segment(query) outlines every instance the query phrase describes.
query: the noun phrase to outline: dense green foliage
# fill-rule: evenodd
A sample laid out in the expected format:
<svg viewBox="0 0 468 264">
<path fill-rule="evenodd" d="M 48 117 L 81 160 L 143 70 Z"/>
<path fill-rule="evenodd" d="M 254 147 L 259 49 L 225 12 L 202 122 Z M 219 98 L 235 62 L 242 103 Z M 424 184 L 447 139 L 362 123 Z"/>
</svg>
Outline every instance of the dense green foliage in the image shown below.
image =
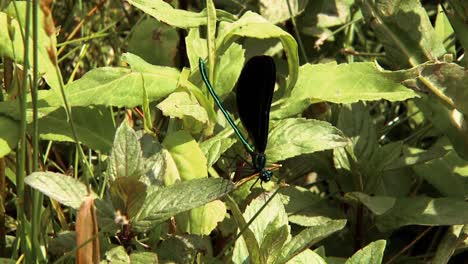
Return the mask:
<svg viewBox="0 0 468 264">
<path fill-rule="evenodd" d="M 321 0 L 195 1 L 130 0 L 112 1 L 0 2 L 0 46 L 2 85 L 0 92 L 0 186 L 2 202 L 0 213 L 0 255 L 2 263 L 34 262 L 81 263 L 393 263 L 455 263 L 467 257 L 468 232 L 468 134 L 465 116 L 468 112 L 468 78 L 466 52 L 468 48 L 468 2 L 463 0 L 430 1 L 408 0 Z M 197 59 L 205 59 L 212 85 L 233 117 L 237 118 L 234 89 L 246 59 L 262 53 L 273 57 L 279 70 L 270 117 L 269 142 L 265 153 L 275 173 L 272 181 L 261 184 L 249 177 L 249 167 L 239 161 L 246 153 L 203 84 Z"/>
</svg>

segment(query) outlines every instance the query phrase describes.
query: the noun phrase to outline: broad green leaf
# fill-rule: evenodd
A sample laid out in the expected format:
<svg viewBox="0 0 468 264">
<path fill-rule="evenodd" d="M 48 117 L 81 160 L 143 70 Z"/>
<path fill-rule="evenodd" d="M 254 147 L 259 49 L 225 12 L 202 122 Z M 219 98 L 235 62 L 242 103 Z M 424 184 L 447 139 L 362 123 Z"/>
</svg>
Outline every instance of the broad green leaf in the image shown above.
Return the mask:
<svg viewBox="0 0 468 264">
<path fill-rule="evenodd" d="M 135 132 L 128 124 L 126 120 L 124 120 L 117 130 L 115 137 L 111 154 L 108 165 L 108 173 L 111 180 L 121 177 L 134 177 L 138 180 L 144 173 L 144 168 L 140 143 Z"/>
<path fill-rule="evenodd" d="M 445 50 L 441 40 L 436 35 L 426 12 L 418 0 L 397 1 L 393 0 L 360 0 L 359 3 L 364 16 L 375 32 L 377 37 L 383 45 L 385 49 L 386 56 L 393 65 L 400 68 L 416 66 L 429 60 L 434 60 L 445 53 Z"/>
<path fill-rule="evenodd" d="M 281 251 L 281 254 L 279 258 L 275 263 L 285 263 L 306 249 L 332 234 L 342 229 L 346 224 L 346 220 L 332 220 L 321 225 L 316 226 L 305 229 L 295 236 L 287 243 L 284 246 Z"/>
<path fill-rule="evenodd" d="M 396 199 L 392 197 L 384 196 L 370 196 L 366 194 L 358 192 L 353 192 L 351 193 L 346 193 L 345 197 L 349 199 L 355 199 L 362 203 L 363 204 L 373 213 L 377 215 L 381 215 L 385 213 L 389 210 L 395 205 Z"/>
<path fill-rule="evenodd" d="M 213 137 L 201 143 L 200 147 L 205 156 L 207 160 L 207 168 L 211 167 L 220 157 L 220 156 L 237 141 L 229 137 L 233 132 L 232 128 L 229 127 L 218 133 Z"/>
<path fill-rule="evenodd" d="M 25 178 L 25 183 L 52 199 L 53 199 L 64 205 L 71 207 L 74 209 L 79 209 L 83 199 L 88 195 L 88 190 L 85 184 L 72 177 L 63 174 L 50 172 L 35 172 Z M 90 194 L 93 197 L 98 197 L 92 190 Z"/>
<path fill-rule="evenodd" d="M 115 132 L 115 129 L 112 118 L 112 114 L 109 109 L 103 106 L 91 106 L 87 107 L 73 107 L 71 113 L 72 111 L 73 120 L 76 133 L 78 138 L 81 143 L 95 150 L 103 152 L 108 152 L 111 148 Z M 44 115 L 39 109 L 40 120 L 39 131 L 41 139 L 48 140 L 58 141 L 75 142 L 68 118 L 64 108 L 57 108 L 56 110 Z M 30 125 L 28 129 L 32 129 Z"/>
<path fill-rule="evenodd" d="M 159 100 L 174 91 L 177 86 L 179 75 L 179 71 L 173 68 L 151 65 L 135 55 L 128 53 L 123 56 L 130 65 L 132 69 L 120 68 L 116 67 L 112 68 L 108 67 L 99 68 L 92 70 L 86 74 L 80 79 L 72 83 L 65 88 L 68 101 L 71 106 L 78 106 L 101 105 L 123 107 L 131 108 L 142 104 L 143 82 L 150 102 Z M 56 96 L 51 94 L 45 98 L 39 98 L 45 100 L 54 106 L 60 105 L 57 98 L 49 98 Z"/>
<path fill-rule="evenodd" d="M 300 67 L 299 72 L 299 78 L 289 97 L 281 105 L 280 109 L 274 109 L 272 113 L 272 118 L 279 118 L 300 113 L 305 109 L 313 102 L 326 101 L 336 103 L 352 103 L 360 101 L 368 101 L 385 99 L 391 101 L 402 101 L 417 96 L 416 93 L 400 84 L 403 79 L 402 73 L 381 70 L 375 63 L 367 62 L 347 64 L 337 64 L 333 62 L 324 64 L 306 64 Z"/>
<path fill-rule="evenodd" d="M 261 39 L 274 38 L 280 39 L 287 56 L 288 62 L 288 67 L 289 75 L 287 81 L 287 90 L 290 91 L 294 86 L 297 80 L 298 75 L 299 60 L 297 50 L 297 44 L 293 37 L 288 33 L 280 28 L 272 24 L 259 15 L 248 10 L 240 19 L 233 23 L 226 26 L 225 31 L 219 34 L 217 41 L 218 50 L 217 51 L 218 56 L 225 53 L 226 50 L 240 37 L 244 37 Z"/>
<path fill-rule="evenodd" d="M 253 232 L 256 240 L 260 246 L 264 259 L 273 260 L 277 257 L 275 253 L 279 253 L 281 251 L 272 252 L 272 248 L 280 248 L 289 238 L 290 229 L 284 207 L 279 198 L 279 196 L 275 196 L 260 213 L 248 228 Z M 252 201 L 243 214 L 246 222 L 253 218 L 264 205 L 272 193 L 264 193 Z M 242 236 L 236 242 L 233 255 L 233 261 L 237 263 L 240 262 L 244 263 L 250 259 L 250 256 L 241 252 L 246 252 L 245 246 L 246 248 L 252 247 L 249 241 L 246 242 Z M 273 237 L 276 236 L 280 241 L 274 241 Z"/>
<path fill-rule="evenodd" d="M 146 193 L 147 186 L 142 182 L 138 181 L 138 179 L 131 177 L 118 177 L 111 183 L 109 192 L 113 207 L 118 210 L 124 215 L 131 219 L 131 218 L 137 214 L 141 207 L 144 202 L 147 192 Z"/>
<path fill-rule="evenodd" d="M 309 120 L 301 118 L 282 119 L 273 125 L 269 135 L 269 143 L 267 147 L 266 154 L 269 162 L 274 162 L 301 155 L 323 150 L 336 148 L 346 145 L 348 141 L 340 130 L 326 122 L 317 120 Z"/>
<path fill-rule="evenodd" d="M 188 122 L 184 122 L 184 124 L 191 125 L 190 123 L 198 122 L 202 124 L 207 124 L 208 120 L 208 115 L 205 109 L 199 104 L 197 100 L 193 95 L 189 93 L 184 91 L 176 92 L 171 94 L 164 100 L 156 106 L 163 112 L 165 116 L 175 117 L 183 120 L 189 118 Z M 186 128 L 191 131 L 193 129 Z M 194 123 L 192 126 L 196 126 Z"/>
<path fill-rule="evenodd" d="M 308 2 L 307 0 L 288 0 L 291 8 L 291 13 L 288 7 L 288 2 L 281 0 L 259 0 L 260 10 L 260 14 L 273 24 L 277 24 L 278 23 L 283 22 L 291 18 L 291 16 L 296 16 L 302 12 Z"/>
<path fill-rule="evenodd" d="M 179 36 L 177 30 L 166 24 L 160 22 L 148 16 L 147 18 L 140 21 L 132 28 L 131 34 L 128 40 L 128 51 L 140 57 L 149 63 L 156 65 L 169 66 L 175 66 L 175 62 L 177 50 L 177 46 L 179 42 Z"/>
<path fill-rule="evenodd" d="M 0 127 L 2 128 L 0 134 L 0 158 L 1 158 L 10 153 L 16 146 L 18 142 L 20 133 L 19 130 L 19 123 L 7 117 L 0 115 Z"/>
<path fill-rule="evenodd" d="M 302 252 L 294 257 L 286 263 L 289 264 L 327 264 L 327 263 L 320 255 L 309 249 L 307 249 Z"/>
<path fill-rule="evenodd" d="M 233 184 L 226 180 L 219 178 L 203 178 L 179 183 L 164 187 L 149 186 L 148 191 L 148 195 L 139 213 L 136 217 L 132 225 L 136 230 L 147 230 L 177 214 L 200 206 L 220 198 L 233 190 Z"/>
<path fill-rule="evenodd" d="M 166 2 L 161 0 L 126 0 L 131 4 L 136 7 L 140 9 L 144 12 L 160 21 L 175 27 L 186 28 L 197 27 L 202 25 L 206 25 L 207 21 L 206 16 L 206 10 L 204 10 L 199 13 L 178 9 L 176 9 Z M 232 21 L 234 18 L 234 16 L 224 11 L 220 10 L 216 10 L 217 16 L 222 20 Z"/>
<path fill-rule="evenodd" d="M 0 41 L 0 56 L 10 58 L 18 63 L 24 63 L 24 50 L 22 34 L 25 34 L 26 18 L 26 1 L 20 1 L 8 5 L 5 13 L 0 12 Z M 56 47 L 56 38 L 55 34 L 49 37 L 44 28 L 43 24 L 45 20 L 44 14 L 40 8 L 38 11 L 38 21 L 41 21 L 41 26 L 38 27 L 38 47 L 34 49 L 38 52 L 38 62 L 39 60 L 38 70 L 39 74 L 43 74 L 43 77 L 52 89 L 60 89 L 60 76 L 57 76 L 57 72 L 55 66 L 50 59 L 47 50 L 49 48 L 55 51 Z M 29 41 L 29 62 L 32 66 L 33 56 L 33 52 L 32 30 L 30 30 L 28 35 Z M 13 39 L 10 39 L 8 31 L 10 29 L 13 33 Z M 30 28 L 33 28 L 31 21 Z M 17 9 L 18 13 L 14 10 Z"/>
<path fill-rule="evenodd" d="M 463 199 L 445 198 L 432 198 L 418 196 L 420 197 L 400 198 L 396 199 L 394 206 L 384 214 L 377 217 L 376 220 L 377 227 L 382 231 L 389 231 L 407 225 L 426 225 L 431 226 L 468 224 L 468 205 Z"/>
<path fill-rule="evenodd" d="M 226 214 L 226 207 L 224 203 L 219 200 L 215 200 L 204 205 L 193 209 L 188 212 L 176 216 L 177 224 L 180 231 L 187 232 L 190 234 L 203 235 L 208 235 L 216 228 L 217 224 L 223 220 Z"/>
<path fill-rule="evenodd" d="M 207 167 L 207 161 L 197 142 L 185 131 L 181 130 L 166 136 L 162 144 L 168 151 L 174 161 L 180 175 L 181 180 L 184 181 L 201 178 L 205 178 L 208 176 Z"/>
<path fill-rule="evenodd" d="M 380 264 L 382 263 L 386 242 L 385 240 L 378 240 L 369 244 L 365 247 L 361 249 L 357 252 L 350 258 L 346 261 L 346 264 L 358 264 L 362 263 L 375 264 Z"/>
</svg>

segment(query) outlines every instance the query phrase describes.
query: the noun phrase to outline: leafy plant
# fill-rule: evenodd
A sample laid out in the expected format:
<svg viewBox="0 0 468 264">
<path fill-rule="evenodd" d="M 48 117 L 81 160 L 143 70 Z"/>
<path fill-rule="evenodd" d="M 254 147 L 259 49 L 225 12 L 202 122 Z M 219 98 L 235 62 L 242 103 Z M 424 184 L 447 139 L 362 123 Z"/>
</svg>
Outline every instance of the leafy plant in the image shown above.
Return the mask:
<svg viewBox="0 0 468 264">
<path fill-rule="evenodd" d="M 24 258 L 26 262 L 89 263 L 105 262 L 140 263 L 172 262 L 181 263 L 229 262 L 240 263 L 411 263 L 454 263 L 465 256 L 468 217 L 467 192 L 467 139 L 465 116 L 468 112 L 466 62 L 468 6 L 463 0 L 433 2 L 381 0 L 285 1 L 262 0 L 246 4 L 235 1 L 188 1 L 129 0 L 123 3 L 100 1 L 93 10 L 91 2 L 73 6 L 66 2 L 13 2 L 0 5 L 0 54 L 2 58 L 3 88 L 0 95 L 0 172 L 3 207 L 0 216 L 1 256 L 5 262 Z M 272 181 L 262 185 L 237 180 L 246 174 L 233 156 L 246 156 L 231 129 L 217 110 L 202 81 L 198 66 L 198 58 L 206 58 L 209 78 L 226 107 L 235 118 L 233 90 L 246 59 L 259 53 L 273 56 L 279 72 L 270 116 L 271 122 L 267 150 L 268 162 L 281 164 Z M 77 25 L 63 14 L 77 15 L 86 14 Z"/>
</svg>

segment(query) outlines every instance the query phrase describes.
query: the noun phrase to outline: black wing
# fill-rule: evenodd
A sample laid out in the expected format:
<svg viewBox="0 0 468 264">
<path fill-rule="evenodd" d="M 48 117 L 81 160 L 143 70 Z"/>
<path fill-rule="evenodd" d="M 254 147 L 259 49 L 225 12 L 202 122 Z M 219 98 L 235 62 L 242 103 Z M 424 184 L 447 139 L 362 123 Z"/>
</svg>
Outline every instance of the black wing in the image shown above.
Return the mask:
<svg viewBox="0 0 468 264">
<path fill-rule="evenodd" d="M 266 148 L 268 138 L 269 122 L 269 114 L 273 95 L 274 87 L 276 80 L 276 68 L 273 59 L 269 56 L 257 56 L 250 59 L 243 68 L 237 83 L 237 105 L 240 118 L 249 135 L 253 138 L 255 149 L 258 152 L 263 153 Z"/>
</svg>

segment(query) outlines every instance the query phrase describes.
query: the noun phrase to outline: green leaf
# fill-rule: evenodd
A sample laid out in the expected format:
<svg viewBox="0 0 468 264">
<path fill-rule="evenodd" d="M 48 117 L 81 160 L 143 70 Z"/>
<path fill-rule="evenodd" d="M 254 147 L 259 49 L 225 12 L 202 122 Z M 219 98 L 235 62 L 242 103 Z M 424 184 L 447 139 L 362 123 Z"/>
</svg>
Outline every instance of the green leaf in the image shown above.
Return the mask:
<svg viewBox="0 0 468 264">
<path fill-rule="evenodd" d="M 274 38 L 280 39 L 288 59 L 288 66 L 289 76 L 287 80 L 287 90 L 290 91 L 294 86 L 297 80 L 298 75 L 299 60 L 297 50 L 297 44 L 293 37 L 288 33 L 280 28 L 272 24 L 259 15 L 248 10 L 239 20 L 227 26 L 225 32 L 220 33 L 217 40 L 217 48 L 218 46 L 217 55 L 219 56 L 225 53 L 226 50 L 240 37 L 245 37 L 261 39 Z"/>
<path fill-rule="evenodd" d="M 187 36 L 185 39 L 186 46 L 187 52 L 187 56 L 190 63 L 190 67 L 191 71 L 196 71 L 197 68 L 198 70 L 198 64 L 199 58 L 203 58 L 207 57 L 207 48 L 206 39 L 201 38 L 199 28 L 190 28 Z"/>
<path fill-rule="evenodd" d="M 300 155 L 344 146 L 348 143 L 348 141 L 340 130 L 326 122 L 317 120 L 309 120 L 301 118 L 282 119 L 273 125 L 269 135 L 269 142 L 266 152 L 269 162 L 275 162 Z"/>
<path fill-rule="evenodd" d="M 171 134 L 167 135 L 162 144 L 167 149 L 175 164 L 178 170 L 181 180 L 184 181 L 200 178 L 204 178 L 208 176 L 207 167 L 207 161 L 197 142 L 185 131 L 181 130 Z"/>
<path fill-rule="evenodd" d="M 385 71 L 379 68 L 375 63 L 368 62 L 345 64 L 337 64 L 333 62 L 324 64 L 306 64 L 300 67 L 299 72 L 299 78 L 289 97 L 281 104 L 280 108 L 273 109 L 272 118 L 279 118 L 300 113 L 309 106 L 312 101 L 326 101 L 336 103 L 352 103 L 360 101 L 368 101 L 385 99 L 391 101 L 402 101 L 417 96 L 415 92 L 406 88 L 400 84 L 403 78 L 401 77 L 402 73 L 396 72 Z"/>
<path fill-rule="evenodd" d="M 369 244 L 365 247 L 361 249 L 357 252 L 350 258 L 346 261 L 346 264 L 358 264 L 363 263 L 374 264 L 378 264 L 382 263 L 386 242 L 385 240 L 378 240 Z"/>
<path fill-rule="evenodd" d="M 226 214 L 226 207 L 224 203 L 218 200 L 215 200 L 204 205 L 193 209 L 188 212 L 180 214 L 176 216 L 177 224 L 178 229 L 184 232 L 188 232 L 189 234 L 204 235 L 208 235 L 216 228 L 217 224 L 223 220 Z"/>
<path fill-rule="evenodd" d="M 468 162 L 462 159 L 452 150 L 445 156 L 413 167 L 414 172 L 433 186 L 445 197 L 463 198 L 468 196 L 467 187 L 466 183 L 468 178 Z M 449 148 L 449 145 L 445 146 Z"/>
<path fill-rule="evenodd" d="M 333 219 L 345 218 L 340 207 L 334 206 L 318 194 L 310 190 L 297 186 L 288 186 L 290 187 L 285 187 L 280 190 L 281 199 L 285 207 L 288 217 L 289 222 L 303 226 L 312 226 L 321 225 Z"/>
<path fill-rule="evenodd" d="M 234 87 L 244 65 L 245 59 L 244 57 L 245 51 L 242 46 L 236 43 L 232 43 L 232 44 L 226 51 L 226 52 L 219 56 L 218 59 L 215 70 L 214 86 L 217 96 L 221 98 L 225 97 Z"/>
<path fill-rule="evenodd" d="M 50 172 L 35 172 L 25 178 L 25 183 L 52 199 L 53 199 L 64 205 L 71 207 L 74 209 L 79 209 L 83 199 L 88 195 L 88 190 L 85 184 L 72 177 L 63 174 Z M 93 197 L 98 197 L 92 190 L 90 194 Z"/>
<path fill-rule="evenodd" d="M 419 109 L 423 112 L 425 117 L 429 120 L 436 129 L 447 136 L 458 155 L 463 159 L 468 160 L 468 134 L 465 130 L 467 123 L 465 116 L 455 109 L 450 109 L 438 100 L 435 98 L 424 95 L 420 100 L 414 100 Z"/>
<path fill-rule="evenodd" d="M 14 121 L 11 119 L 7 117 L 0 115 L 0 127 L 2 128 L 0 134 L 0 158 L 1 158 L 10 153 L 16 146 L 18 142 L 20 133 L 19 130 L 19 126 L 18 122 Z"/>
<path fill-rule="evenodd" d="M 130 261 L 127 263 L 138 264 L 157 263 L 159 263 L 157 254 L 152 252 L 135 252 L 130 255 Z"/>
<path fill-rule="evenodd" d="M 199 104 L 197 100 L 194 96 L 187 92 L 182 91 L 180 92 L 175 92 L 171 94 L 164 100 L 156 106 L 163 112 L 165 116 L 175 117 L 181 119 L 190 118 L 192 123 L 196 121 L 202 124 L 208 124 L 208 115 L 205 109 Z M 190 125 L 188 121 L 186 124 Z"/>
<path fill-rule="evenodd" d="M 355 199 L 362 203 L 363 204 L 373 213 L 377 215 L 381 215 L 385 213 L 389 210 L 395 205 L 396 199 L 392 197 L 384 196 L 370 196 L 366 194 L 358 192 L 352 192 L 350 193 L 346 193 L 345 197 L 349 199 Z"/>
<path fill-rule="evenodd" d="M 144 12 L 160 21 L 175 27 L 186 28 L 197 27 L 202 25 L 206 25 L 207 21 L 206 16 L 206 10 L 204 10 L 199 13 L 192 12 L 184 10 L 178 9 L 173 8 L 170 4 L 164 1 L 160 0 L 128 0 L 129 3 L 136 7 L 140 9 Z M 231 21 L 235 18 L 230 14 L 221 10 L 216 10 L 219 17 L 223 20 Z"/>
<path fill-rule="evenodd" d="M 220 157 L 220 156 L 237 141 L 229 137 L 233 132 L 232 128 L 229 127 L 218 133 L 213 137 L 201 143 L 200 147 L 205 156 L 207 160 L 207 168 L 211 167 Z"/>
<path fill-rule="evenodd" d="M 463 0 L 451 0 L 449 6 L 450 8 L 448 12 L 445 12 L 455 32 L 456 36 L 464 50 L 466 56 L 468 48 L 468 31 L 466 27 L 466 22 L 468 19 L 468 13 L 465 11 L 468 10 L 467 2 Z M 468 62 L 465 55 L 465 66 L 468 66 Z"/>
<path fill-rule="evenodd" d="M 468 76 L 466 73 L 466 69 L 454 63 L 429 63 L 416 68 L 419 70 L 419 74 L 416 78 L 416 87 L 422 90 L 430 89 L 437 97 L 441 102 L 446 103 L 450 106 L 454 107 L 461 112 L 468 115 L 468 92 L 466 88 L 466 83 L 468 83 Z"/>
<path fill-rule="evenodd" d="M 463 199 L 445 198 L 413 197 L 408 198 L 400 198 L 396 199 L 394 206 L 384 214 L 376 218 L 377 227 L 383 232 L 393 230 L 402 226 L 409 225 L 426 225 L 430 226 L 451 225 L 465 224 L 468 223 L 468 205 Z"/>
<path fill-rule="evenodd" d="M 105 253 L 106 257 L 105 259 L 110 263 L 117 264 L 126 264 L 130 263 L 130 258 L 125 249 L 123 246 L 117 246 L 115 247 L 110 249 Z"/>
<path fill-rule="evenodd" d="M 139 179 L 147 185 L 162 185 L 163 177 L 166 171 L 167 166 L 163 149 L 161 144 L 153 137 L 145 133 L 140 140 L 140 145 L 142 146 L 144 163 L 144 170 L 147 173 Z"/>
<path fill-rule="evenodd" d="M 309 249 L 304 250 L 304 251 L 297 255 L 287 262 L 287 264 L 327 264 L 327 263 L 320 255 Z"/>
<path fill-rule="evenodd" d="M 165 187 L 149 186 L 146 200 L 137 216 L 136 216 L 132 225 L 137 230 L 147 230 L 177 214 L 200 206 L 220 198 L 233 190 L 233 185 L 230 181 L 219 178 L 205 178 L 186 181 Z"/>
<path fill-rule="evenodd" d="M 275 248 L 281 248 L 282 244 L 286 242 L 289 238 L 289 234 L 290 228 L 288 224 L 287 214 L 281 201 L 278 196 L 275 196 L 260 213 L 250 225 L 248 228 L 254 234 L 256 242 L 260 245 L 262 257 L 262 259 L 270 259 L 274 260 L 277 256 L 271 251 Z M 251 247 L 255 247 L 250 240 L 244 240 L 243 236 L 236 241 L 233 254 L 233 261 L 237 263 L 244 263 L 249 260 L 253 262 L 252 257 L 244 253 L 250 250 Z M 246 222 L 247 222 L 255 216 L 264 205 L 266 201 L 272 193 L 264 193 L 251 202 L 251 203 L 246 209 L 243 215 Z M 275 235 L 280 241 L 274 241 Z"/>
<path fill-rule="evenodd" d="M 144 168 L 140 143 L 135 132 L 128 124 L 126 120 L 124 120 L 119 127 L 116 132 L 112 150 L 108 165 L 108 171 L 110 179 L 114 180 L 120 177 L 134 177 L 137 179 L 144 174 Z"/>
<path fill-rule="evenodd" d="M 451 226 L 447 229 L 445 234 L 439 243 L 436 251 L 435 255 L 432 260 L 433 263 L 449 263 L 450 258 L 452 257 L 457 249 L 460 248 L 461 241 L 465 240 L 466 242 L 466 237 L 467 233 L 466 233 L 468 225 L 454 225 L 456 226 Z"/>
<path fill-rule="evenodd" d="M 390 62 L 396 66 L 402 68 L 415 66 L 430 60 L 434 60 L 445 53 L 444 46 L 435 33 L 428 16 L 420 1 L 416 0 L 401 1 L 387 0 L 378 1 L 372 0 L 359 0 L 362 13 L 375 32 L 377 37 L 384 46 L 386 55 Z"/>
<path fill-rule="evenodd" d="M 72 113 L 74 125 L 77 136 L 80 142 L 93 149 L 103 152 L 108 152 L 111 148 L 115 132 L 115 129 L 112 118 L 112 114 L 108 108 L 101 106 L 91 106 L 87 107 L 72 107 Z M 39 131 L 41 139 L 47 140 L 71 142 L 75 142 L 68 118 L 64 108 L 59 108 L 54 111 L 46 114 L 39 110 L 39 116 L 43 116 L 39 120 Z M 31 129 L 31 124 L 28 128 Z"/>
<path fill-rule="evenodd" d="M 131 34 L 128 40 L 128 51 L 140 57 L 149 63 L 156 65 L 169 66 L 175 66 L 175 62 L 177 50 L 177 46 L 179 42 L 179 35 L 177 30 L 166 24 L 160 22 L 150 17 L 147 17 L 136 24 L 132 29 Z"/>
<path fill-rule="evenodd" d="M 443 157 L 450 152 L 449 150 L 441 147 L 433 147 L 428 150 L 421 149 L 409 147 L 403 149 L 403 155 L 394 162 L 389 163 L 385 168 L 386 172 L 388 170 L 402 169 L 401 168 L 413 166 L 426 163 Z"/>
<path fill-rule="evenodd" d="M 291 13 L 289 10 L 287 2 L 282 0 L 259 0 L 260 10 L 260 14 L 268 20 L 274 24 L 280 23 L 290 19 L 292 15 L 295 17 L 303 11 L 308 1 L 306 0 L 288 0 L 291 7 Z"/>
<path fill-rule="evenodd" d="M 312 227 L 305 229 L 291 239 L 289 242 L 285 244 L 281 251 L 281 254 L 279 258 L 275 263 L 285 263 L 290 260 L 295 256 L 299 254 L 306 249 L 335 232 L 341 230 L 346 224 L 346 220 L 332 220 L 324 224 Z"/>
<path fill-rule="evenodd" d="M 440 40 L 442 40 L 444 47 L 449 53 L 456 54 L 456 51 L 454 35 L 454 31 L 440 3 L 437 7 L 437 15 L 434 27 L 435 32 L 437 36 Z"/>
<path fill-rule="evenodd" d="M 26 25 L 26 1 L 19 1 L 21 2 L 8 4 L 8 6 L 5 13 L 0 12 L 0 24 L 3 25 L 0 29 L 0 56 L 10 58 L 18 63 L 24 63 L 24 50 L 22 34 L 24 34 Z M 33 59 L 33 49 L 36 50 L 39 62 L 38 71 L 44 78 L 51 88 L 56 90 L 60 88 L 60 76 L 58 76 L 55 66 L 50 59 L 47 49 L 56 50 L 56 38 L 55 34 L 49 37 L 45 30 L 43 24 L 45 20 L 43 11 L 39 8 L 37 21 L 41 21 L 41 26 L 37 28 L 38 32 L 38 46 L 34 48 L 32 38 L 33 30 L 29 31 L 29 57 L 28 59 L 31 66 Z M 14 36 L 11 40 L 8 32 L 9 28 L 13 31 Z M 32 20 L 29 25 L 32 29 Z"/>
</svg>

